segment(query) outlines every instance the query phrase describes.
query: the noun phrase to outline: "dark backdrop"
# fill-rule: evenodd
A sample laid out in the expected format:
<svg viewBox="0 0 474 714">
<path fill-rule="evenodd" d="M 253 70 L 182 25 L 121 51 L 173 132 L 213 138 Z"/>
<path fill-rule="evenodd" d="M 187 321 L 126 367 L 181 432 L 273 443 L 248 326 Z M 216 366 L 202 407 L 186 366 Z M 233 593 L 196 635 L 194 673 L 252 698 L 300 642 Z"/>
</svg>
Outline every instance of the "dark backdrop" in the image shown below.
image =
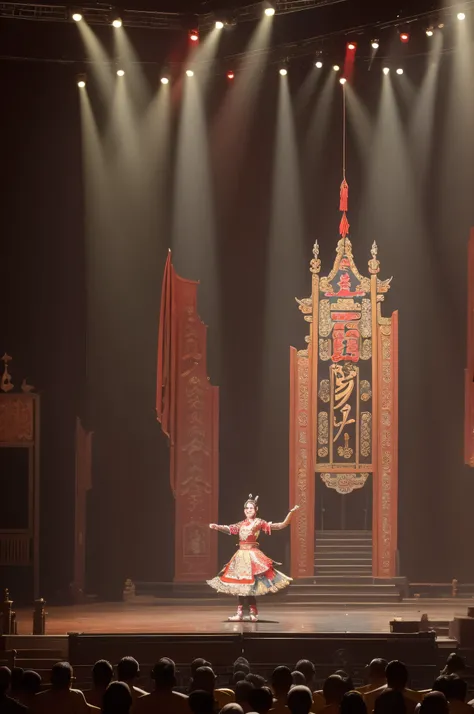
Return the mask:
<svg viewBox="0 0 474 714">
<path fill-rule="evenodd" d="M 173 172 L 145 215 L 121 194 L 123 222 L 112 221 L 103 236 L 101 259 L 93 258 L 85 231 L 80 109 L 74 77 L 78 66 L 2 61 L 1 161 L 2 271 L 3 302 L 1 347 L 14 356 L 17 370 L 43 392 L 41 539 L 43 593 L 64 593 L 72 576 L 74 421 L 78 413 L 94 433 L 94 474 L 89 506 L 88 589 L 109 596 L 118 594 L 125 579 L 170 580 L 173 575 L 173 505 L 168 476 L 168 447 L 154 416 L 157 330 L 162 269 L 171 237 Z M 392 128 L 376 140 L 375 126 L 369 125 L 365 147 L 350 127 L 348 151 L 351 233 L 357 265 L 364 274 L 372 241 L 378 240 L 382 277 L 395 276 L 383 311 L 400 310 L 400 493 L 399 524 L 402 573 L 414 580 L 474 579 L 466 547 L 474 535 L 471 507 L 474 490 L 471 470 L 463 466 L 463 372 L 465 361 L 466 290 L 466 255 L 469 227 L 474 221 L 472 140 L 463 121 L 466 106 L 453 107 L 453 58 L 442 58 L 426 172 L 417 172 L 417 149 L 427 127 L 409 134 L 414 98 L 396 91 L 406 145 L 402 151 Z M 311 245 L 319 239 L 324 274 L 330 271 L 337 239 L 339 185 L 341 177 L 341 107 L 339 86 L 333 94 L 327 127 L 318 131 L 318 91 L 295 114 L 300 166 L 302 221 L 297 230 L 289 220 L 276 227 L 271 218 L 279 78 L 274 67 L 265 74 L 245 144 L 216 159 L 213 148 L 220 107 L 229 89 L 224 78 L 216 76 L 206 96 L 216 228 L 215 255 L 210 255 L 212 244 L 200 244 L 200 229 L 175 237 L 175 266 L 184 276 L 200 280 L 200 313 L 209 326 L 210 379 L 220 386 L 220 522 L 232 522 L 240 518 L 244 497 L 259 492 L 264 518 L 279 519 L 288 508 L 288 345 L 303 346 L 305 326 L 293 298 L 309 295 Z M 43 54 L 57 54 L 75 28 L 15 24 L 16 39 L 46 33 Z M 378 72 L 357 71 L 354 88 L 375 123 L 383 78 Z M 288 81 L 295 103 L 311 63 L 303 60 L 293 63 Z M 426 72 L 427 57 L 412 60 L 406 72 L 415 97 Z M 277 559 L 287 560 L 287 533 L 278 535 L 266 549 Z M 243 169 L 234 192 L 230 193 L 233 156 L 243 152 Z M 150 52 L 150 34 L 130 33 L 136 46 Z M 102 122 L 107 109 L 92 92 L 93 108 Z M 180 92 L 176 92 L 173 123 L 178 121 Z M 222 559 L 233 546 L 222 539 Z M 156 87 L 158 78 L 149 72 L 150 87 Z M 290 195 L 294 181 L 287 175 Z"/>
</svg>

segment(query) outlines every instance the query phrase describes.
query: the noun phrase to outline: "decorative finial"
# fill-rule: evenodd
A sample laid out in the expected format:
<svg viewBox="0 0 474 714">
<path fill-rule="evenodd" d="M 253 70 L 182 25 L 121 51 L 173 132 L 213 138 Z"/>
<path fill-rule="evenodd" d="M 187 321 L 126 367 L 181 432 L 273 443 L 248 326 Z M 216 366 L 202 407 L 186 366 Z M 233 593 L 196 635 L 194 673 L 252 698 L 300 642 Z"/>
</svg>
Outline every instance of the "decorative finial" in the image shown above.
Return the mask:
<svg viewBox="0 0 474 714">
<path fill-rule="evenodd" d="M 371 250 L 372 259 L 368 261 L 369 272 L 372 274 L 378 274 L 380 267 L 380 263 L 378 259 L 377 260 L 378 248 L 376 243 L 374 240 Z"/>
<path fill-rule="evenodd" d="M 0 387 L 3 392 L 8 392 L 12 390 L 14 386 L 12 382 L 11 376 L 8 370 L 8 363 L 12 360 L 11 356 L 6 353 L 5 352 L 2 358 L 1 358 L 4 363 L 4 369 L 0 383 Z"/>
<path fill-rule="evenodd" d="M 33 391 L 34 391 L 35 388 L 34 385 L 32 385 L 28 384 L 26 379 L 24 378 L 21 385 L 21 390 L 25 393 L 29 393 Z"/>
<path fill-rule="evenodd" d="M 319 245 L 317 240 L 316 240 L 313 247 L 313 258 L 310 262 L 310 272 L 315 275 L 319 273 L 321 268 L 321 261 L 319 258 Z"/>
</svg>

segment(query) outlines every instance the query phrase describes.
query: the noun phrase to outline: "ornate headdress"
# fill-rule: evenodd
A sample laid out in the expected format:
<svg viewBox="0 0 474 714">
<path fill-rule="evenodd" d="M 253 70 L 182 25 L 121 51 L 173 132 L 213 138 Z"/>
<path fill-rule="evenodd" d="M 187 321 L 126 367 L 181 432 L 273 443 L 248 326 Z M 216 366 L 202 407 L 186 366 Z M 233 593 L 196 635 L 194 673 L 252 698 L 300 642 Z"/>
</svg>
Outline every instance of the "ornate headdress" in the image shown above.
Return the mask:
<svg viewBox="0 0 474 714">
<path fill-rule="evenodd" d="M 244 504 L 244 509 L 249 503 L 253 505 L 256 511 L 258 510 L 258 501 L 259 497 L 258 495 L 254 497 L 250 493 L 249 496 L 247 500 L 246 500 Z"/>
</svg>

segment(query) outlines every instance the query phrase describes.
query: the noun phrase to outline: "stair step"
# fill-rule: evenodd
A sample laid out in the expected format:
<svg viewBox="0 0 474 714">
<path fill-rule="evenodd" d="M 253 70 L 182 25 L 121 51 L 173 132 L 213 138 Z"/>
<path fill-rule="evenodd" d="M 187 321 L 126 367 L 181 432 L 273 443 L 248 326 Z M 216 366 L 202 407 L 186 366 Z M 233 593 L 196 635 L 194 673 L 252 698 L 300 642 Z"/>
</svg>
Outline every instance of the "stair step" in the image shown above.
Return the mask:
<svg viewBox="0 0 474 714">
<path fill-rule="evenodd" d="M 351 565 L 353 563 L 356 565 L 362 563 L 371 563 L 373 558 L 369 558 L 349 557 L 341 558 L 340 555 L 336 557 L 329 555 L 325 555 L 320 558 L 314 558 L 320 563 L 324 563 L 328 565 L 331 563 L 338 563 L 342 565 L 347 563 L 347 565 Z"/>
<path fill-rule="evenodd" d="M 330 583 L 336 586 L 353 584 L 368 585 L 376 584 L 378 582 L 373 578 L 372 574 L 368 575 L 357 575 L 349 576 L 345 574 L 341 575 L 336 575 L 332 574 L 323 575 L 319 574 L 311 578 L 305 579 L 305 582 L 299 579 L 297 584 L 321 584 Z"/>
<path fill-rule="evenodd" d="M 341 569 L 341 573 L 343 574 L 343 570 L 345 561 L 340 561 L 333 564 L 325 564 L 320 567 L 327 569 Z M 351 563 L 347 565 L 348 568 L 357 570 L 362 569 L 367 569 L 369 566 L 369 564 L 363 564 Z M 319 561 L 317 561 L 315 566 L 319 567 Z"/>
<path fill-rule="evenodd" d="M 398 592 L 397 586 L 392 583 L 388 584 L 356 583 L 333 583 L 335 582 L 324 583 L 318 582 L 311 584 L 299 584 L 299 582 L 291 584 L 292 589 L 304 590 L 315 589 L 328 589 L 341 591 L 342 590 L 348 590 L 372 592 L 378 591 L 383 592 L 396 590 Z"/>
<path fill-rule="evenodd" d="M 327 576 L 331 576 L 336 575 L 350 577 L 361 575 L 370 576 L 372 571 L 368 570 L 334 570 L 316 569 L 316 577 Z"/>
<path fill-rule="evenodd" d="M 385 596 L 381 596 L 377 594 L 364 594 L 360 595 L 351 593 L 345 594 L 315 593 L 317 594 L 308 594 L 302 598 L 295 597 L 294 595 L 288 596 L 287 603 L 293 602 L 301 605 L 306 604 L 310 605 L 315 603 L 332 607 L 335 603 L 347 605 L 386 605 L 400 602 L 400 596 L 396 593 Z"/>
<path fill-rule="evenodd" d="M 352 542 L 348 543 L 339 541 L 335 541 L 331 543 L 325 541 L 323 542 L 317 542 L 314 548 L 321 550 L 336 549 L 334 550 L 351 549 L 359 550 L 363 549 L 372 550 L 372 543 L 356 543 Z"/>
</svg>

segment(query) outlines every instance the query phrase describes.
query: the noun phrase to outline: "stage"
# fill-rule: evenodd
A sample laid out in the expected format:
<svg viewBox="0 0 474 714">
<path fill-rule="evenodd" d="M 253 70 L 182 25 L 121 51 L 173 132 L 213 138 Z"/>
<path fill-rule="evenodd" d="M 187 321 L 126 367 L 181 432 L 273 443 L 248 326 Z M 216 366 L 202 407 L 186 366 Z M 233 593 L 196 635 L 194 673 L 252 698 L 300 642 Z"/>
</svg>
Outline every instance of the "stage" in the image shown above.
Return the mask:
<svg viewBox="0 0 474 714">
<path fill-rule="evenodd" d="M 128 602 L 92 602 L 87 604 L 66 606 L 47 606 L 46 635 L 64 635 L 70 632 L 93 634 L 102 633 L 116 634 L 120 633 L 205 634 L 229 634 L 243 631 L 269 633 L 295 634 L 324 632 L 329 633 L 390 633 L 390 621 L 399 618 L 403 620 L 420 620 L 422 614 L 426 613 L 432 623 L 448 623 L 456 615 L 465 615 L 468 606 L 473 604 L 473 599 L 414 599 L 384 605 L 350 606 L 338 604 L 333 607 L 314 605 L 306 606 L 290 603 L 286 604 L 279 599 L 262 598 L 259 604 L 261 620 L 257 623 L 245 622 L 239 623 L 229 622 L 225 619 L 235 612 L 235 599 L 205 600 L 201 602 L 193 600 L 188 603 L 183 599 L 159 599 L 146 596 L 139 596 Z M 17 608 L 18 634 L 32 634 L 32 609 Z"/>
</svg>

